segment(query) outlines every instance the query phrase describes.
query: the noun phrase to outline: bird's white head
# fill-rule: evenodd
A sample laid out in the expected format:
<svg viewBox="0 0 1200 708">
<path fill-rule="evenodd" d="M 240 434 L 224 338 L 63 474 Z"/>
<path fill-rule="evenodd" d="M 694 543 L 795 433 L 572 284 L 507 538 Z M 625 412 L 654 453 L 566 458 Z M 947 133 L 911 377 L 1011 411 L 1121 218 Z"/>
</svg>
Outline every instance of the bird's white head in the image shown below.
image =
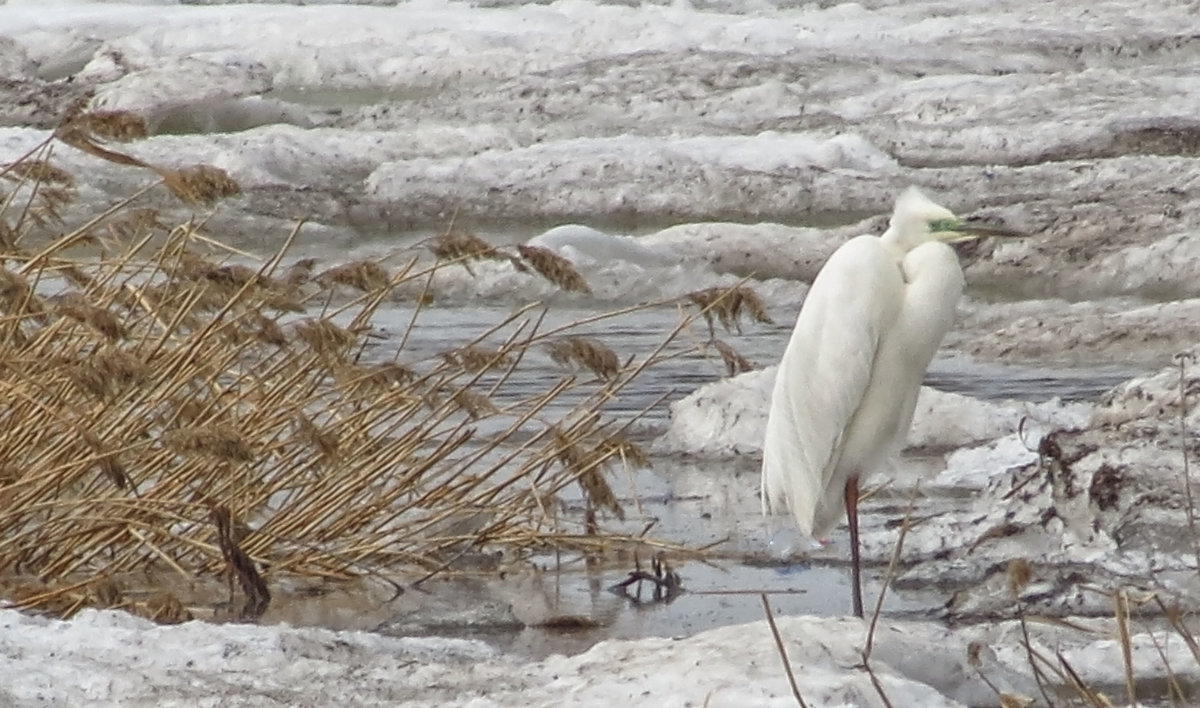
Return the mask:
<svg viewBox="0 0 1200 708">
<path fill-rule="evenodd" d="M 906 252 L 924 243 L 932 241 L 955 242 L 988 236 L 1011 237 L 1024 237 L 1022 233 L 1000 226 L 995 226 L 979 223 L 968 223 L 961 220 L 949 210 L 933 202 L 915 187 L 909 187 L 898 198 L 887 230 L 882 236 L 883 240 Z"/>
<path fill-rule="evenodd" d="M 959 234 L 952 229 L 960 224 L 956 216 L 949 210 L 933 202 L 915 187 L 909 187 L 898 198 L 887 230 L 883 236 L 884 240 L 894 243 L 905 251 L 932 240 L 954 240 Z"/>
</svg>

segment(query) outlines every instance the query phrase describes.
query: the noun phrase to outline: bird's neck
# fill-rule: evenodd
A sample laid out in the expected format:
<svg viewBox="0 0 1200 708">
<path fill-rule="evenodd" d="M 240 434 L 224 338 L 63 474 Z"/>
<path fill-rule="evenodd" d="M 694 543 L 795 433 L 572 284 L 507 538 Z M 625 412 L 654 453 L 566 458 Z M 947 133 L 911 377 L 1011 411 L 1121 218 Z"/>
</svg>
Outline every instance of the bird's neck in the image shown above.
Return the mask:
<svg viewBox="0 0 1200 708">
<path fill-rule="evenodd" d="M 897 228 L 894 224 L 890 224 L 888 228 L 880 237 L 883 244 L 899 258 L 903 258 L 909 251 L 930 240 L 928 233 L 923 231 L 915 232 L 911 229 L 905 229 Z"/>
<path fill-rule="evenodd" d="M 906 243 L 899 230 L 890 225 L 889 228 L 879 237 L 882 243 L 897 260 L 902 260 L 904 256 L 912 246 Z"/>
</svg>

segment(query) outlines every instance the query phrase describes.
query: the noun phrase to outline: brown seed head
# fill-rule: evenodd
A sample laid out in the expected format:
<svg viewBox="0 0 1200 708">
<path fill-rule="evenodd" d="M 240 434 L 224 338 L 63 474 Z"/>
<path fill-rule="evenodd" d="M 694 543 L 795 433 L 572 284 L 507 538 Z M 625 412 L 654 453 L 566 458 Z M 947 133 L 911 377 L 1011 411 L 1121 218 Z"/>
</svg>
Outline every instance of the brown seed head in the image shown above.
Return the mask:
<svg viewBox="0 0 1200 708">
<path fill-rule="evenodd" d="M 201 164 L 188 167 L 178 170 L 161 169 L 157 170 L 169 191 L 183 201 L 194 206 L 210 206 L 221 199 L 238 195 L 241 191 L 240 186 L 223 170 L 214 166 Z"/>
<path fill-rule="evenodd" d="M 569 260 L 548 249 L 535 246 L 522 245 L 518 247 L 519 253 L 532 268 L 545 278 L 565 291 L 591 294 L 591 290 L 586 281 Z"/>
<path fill-rule="evenodd" d="M 128 111 L 106 111 L 102 110 L 81 113 L 74 116 L 68 121 L 72 129 L 83 131 L 99 139 L 121 142 L 126 142 L 147 137 L 148 132 L 145 120 L 138 114 Z"/>
<path fill-rule="evenodd" d="M 614 457 L 620 459 L 630 466 L 646 468 L 651 467 L 650 459 L 641 448 L 621 434 L 617 434 L 603 439 L 593 450 L 593 456 L 607 459 Z"/>
<path fill-rule="evenodd" d="M 106 338 L 109 343 L 115 343 L 127 337 L 127 331 L 120 318 L 107 309 L 91 304 L 82 293 L 73 291 L 53 298 L 53 310 L 56 314 L 86 325 Z"/>
<path fill-rule="evenodd" d="M 289 268 L 284 278 L 284 282 L 289 285 L 298 286 L 309 281 L 311 274 L 318 260 L 311 258 L 307 258 L 295 262 Z"/>
<path fill-rule="evenodd" d="M 562 465 L 578 474 L 577 480 L 591 504 L 598 508 L 607 509 L 620 519 L 624 518 L 623 509 L 603 474 L 595 456 L 584 449 L 557 428 L 554 432 L 554 441 L 556 448 L 556 456 Z"/>
<path fill-rule="evenodd" d="M 492 259 L 504 259 L 503 255 L 492 246 L 485 241 L 471 233 L 451 231 L 441 235 L 431 241 L 429 247 L 439 260 L 450 260 L 465 259 L 469 260 Z"/>
<path fill-rule="evenodd" d="M 28 281 L 23 275 L 8 270 L 0 266 L 0 307 L 10 314 L 17 316 L 36 316 L 41 317 L 45 311 L 45 307 L 40 297 L 34 293 Z"/>
<path fill-rule="evenodd" d="M 713 315 L 717 317 L 726 331 L 735 331 L 741 333 L 739 319 L 743 313 L 758 323 L 773 324 L 766 311 L 765 304 L 755 291 L 747 286 L 737 286 L 732 288 L 710 288 L 689 293 L 688 298 L 702 309 L 702 313 L 709 325 L 710 334 L 713 328 Z"/>
<path fill-rule="evenodd" d="M 739 353 L 731 346 L 719 339 L 714 339 L 709 342 L 718 352 L 727 368 L 727 375 L 732 377 L 740 373 L 744 373 L 753 370 L 753 364 Z"/>
<path fill-rule="evenodd" d="M 75 179 L 72 174 L 48 161 L 39 159 L 29 159 L 12 164 L 0 168 L 0 173 L 6 172 L 7 177 L 42 183 L 58 184 L 67 187 L 74 187 Z"/>
<path fill-rule="evenodd" d="M 130 388 L 142 385 L 151 379 L 151 369 L 144 361 L 133 354 L 117 348 L 106 348 L 67 368 L 67 375 L 77 387 L 99 399 L 114 399 Z"/>
<path fill-rule="evenodd" d="M 451 398 L 473 421 L 489 415 L 500 412 L 488 397 L 474 392 L 466 388 L 462 388 L 455 392 Z"/>
<path fill-rule="evenodd" d="M 1006 571 L 1008 588 L 1010 594 L 1014 597 L 1018 597 L 1029 584 L 1032 578 L 1032 569 L 1028 560 L 1021 558 L 1016 558 L 1009 561 Z"/>
<path fill-rule="evenodd" d="M 363 292 L 371 292 L 386 288 L 390 285 L 390 277 L 387 270 L 374 261 L 361 260 L 348 263 L 329 269 L 318 276 L 317 280 L 323 285 L 337 284 L 353 288 Z"/>
<path fill-rule="evenodd" d="M 564 365 L 577 365 L 590 370 L 599 377 L 608 380 L 615 378 L 620 372 L 620 362 L 615 352 L 597 339 L 579 336 L 569 336 L 550 343 L 548 348 L 551 359 L 557 363 Z"/>
<path fill-rule="evenodd" d="M 354 385 L 375 388 L 389 389 L 394 386 L 407 384 L 415 380 L 415 373 L 409 368 L 401 364 L 395 362 L 353 367 L 353 377 Z"/>
<path fill-rule="evenodd" d="M 252 462 L 256 457 L 252 447 L 242 434 L 230 424 L 215 424 L 206 426 L 182 427 L 164 432 L 161 437 L 163 444 L 178 454 L 190 456 L 199 456 L 217 460 L 236 462 Z"/>
<path fill-rule="evenodd" d="M 469 346 L 441 353 L 443 360 L 452 365 L 461 367 L 469 372 L 479 372 L 506 365 L 511 361 L 507 353 L 501 350 L 492 350 L 476 346 Z"/>
<path fill-rule="evenodd" d="M 356 340 L 355 334 L 325 319 L 308 319 L 294 325 L 294 332 L 316 353 L 325 356 L 341 359 Z"/>
<path fill-rule="evenodd" d="M 318 426 L 307 416 L 303 414 L 297 414 L 295 421 L 297 438 L 305 444 L 317 450 L 319 454 L 332 460 L 337 459 L 340 442 L 339 438 L 335 432 L 323 429 Z"/>
</svg>

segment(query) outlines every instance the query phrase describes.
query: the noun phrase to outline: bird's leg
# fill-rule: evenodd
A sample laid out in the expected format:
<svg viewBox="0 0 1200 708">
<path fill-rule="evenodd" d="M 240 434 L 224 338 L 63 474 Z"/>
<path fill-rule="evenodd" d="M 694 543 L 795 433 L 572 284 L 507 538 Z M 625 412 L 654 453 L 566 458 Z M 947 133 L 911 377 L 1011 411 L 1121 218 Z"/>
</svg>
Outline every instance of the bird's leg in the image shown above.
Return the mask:
<svg viewBox="0 0 1200 708">
<path fill-rule="evenodd" d="M 852 589 L 853 609 L 855 616 L 860 618 L 864 617 L 861 584 L 858 524 L 858 516 L 857 511 L 859 495 L 858 476 L 851 476 L 845 485 L 844 496 L 844 501 L 850 533 L 852 572 Z"/>
</svg>

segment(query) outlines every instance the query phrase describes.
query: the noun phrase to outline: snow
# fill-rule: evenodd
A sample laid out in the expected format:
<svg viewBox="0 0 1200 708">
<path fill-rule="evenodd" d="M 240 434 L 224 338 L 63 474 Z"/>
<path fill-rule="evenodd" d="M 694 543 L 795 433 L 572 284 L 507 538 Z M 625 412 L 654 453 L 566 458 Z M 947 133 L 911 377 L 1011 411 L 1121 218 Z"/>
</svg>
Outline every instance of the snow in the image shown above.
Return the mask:
<svg viewBox="0 0 1200 708">
<path fill-rule="evenodd" d="M 1034 4 L 967 3 L 950 15 L 937 3 L 779 7 L 767 2 L 632 7 L 562 0 L 546 5 L 421 2 L 391 6 L 66 3 L 6 5 L 0 20 L 4 73 L 16 73 L 15 97 L 54 92 L 43 107 L 16 100 L 6 109 L 45 125 L 70 101 L 71 88 L 43 83 L 70 73 L 78 91 L 94 88 L 96 105 L 140 110 L 156 131 L 185 132 L 186 136 L 155 135 L 135 148 L 144 156 L 211 161 L 227 168 L 247 192 L 234 220 L 250 233 L 284 209 L 335 229 L 359 229 L 380 219 L 397 230 L 474 214 L 502 220 L 577 221 L 623 214 L 649 219 L 796 221 L 828 214 L 879 214 L 906 184 L 918 182 L 955 209 L 997 208 L 1036 213 L 1033 231 L 1080 217 L 1070 206 L 1090 199 L 1135 200 L 1134 218 L 1163 220 L 1163 201 L 1138 196 L 1162 193 L 1162 174 L 1186 176 L 1187 141 L 1198 109 L 1183 7 L 1160 5 L 1131 27 L 1122 1 L 1069 12 Z M 139 177 L 63 151 L 59 158 L 97 170 L 86 186 L 114 197 Z M 1165 198 L 1188 226 L 1190 187 Z M 244 140 L 191 139 L 197 132 L 252 133 Z M 1117 288 L 1142 262 L 1114 263 Z M 1075 272 L 1050 258 L 1047 284 Z M 1057 256 L 1082 238 L 1039 248 Z M 0 154 L 15 154 L 22 146 L 0 139 Z M 302 190 L 299 174 L 316 178 Z"/>
<path fill-rule="evenodd" d="M 671 426 L 656 443 L 660 452 L 719 457 L 760 453 L 770 399 L 777 367 L 771 366 L 703 386 L 671 406 Z M 1038 431 L 1056 427 L 1073 426 L 1085 422 L 1092 407 L 1084 405 L 1065 406 L 1056 401 L 1033 405 L 1014 401 L 989 401 L 941 391 L 925 385 L 921 390 L 906 444 L 909 448 L 944 449 L 961 448 L 1015 434 L 1022 418 L 1032 419 L 1028 434 L 1032 440 L 1038 439 Z"/>
<path fill-rule="evenodd" d="M 772 635 L 765 621 L 714 629 L 689 637 L 603 642 L 577 657 L 554 656 L 528 663 L 495 652 L 481 642 L 438 638 L 393 638 L 370 633 L 253 625 L 218 625 L 196 622 L 162 627 L 118 612 L 87 610 L 70 622 L 36 618 L 0 610 L 0 648 L 6 659 L 0 699 L 14 708 L 42 705 L 137 706 L 385 705 L 535 706 L 795 706 Z M 776 617 L 801 695 L 812 708 L 885 706 L 882 690 L 890 704 L 927 707 L 995 704 L 999 693 L 1031 699 L 1038 691 L 1027 671 L 1025 652 L 1005 649 L 1022 630 L 1014 621 L 989 627 L 941 628 L 925 623 L 882 619 L 875 631 L 869 665 L 880 688 L 861 665 L 868 624 L 851 618 Z M 1086 683 L 1113 682 L 1112 668 L 1123 665 L 1117 641 L 1033 623 L 1028 629 L 1034 649 L 1052 654 L 1058 648 Z M 1164 680 L 1168 675 L 1189 686 L 1200 678 L 1186 644 L 1161 631 L 1131 637 L 1133 668 L 1144 680 Z M 1112 630 L 1092 621 L 1093 634 Z"/>
<path fill-rule="evenodd" d="M 688 638 L 601 643 L 584 654 L 522 665 L 477 642 L 434 638 L 396 639 L 368 633 L 190 622 L 175 626 L 159 626 L 117 612 L 87 610 L 71 622 L 35 619 L 10 611 L 0 612 L 3 651 L 9 659 L 3 696 L 13 708 L 37 705 L 259 705 L 270 704 L 409 705 L 544 706 L 670 705 L 781 706 L 794 704 L 766 623 L 720 628 Z M 778 620 L 803 693 L 811 706 L 883 705 L 866 672 L 843 670 L 857 663 L 865 625 L 855 620 L 794 617 Z M 928 649 L 944 653 L 958 671 L 936 676 L 903 658 L 931 630 L 886 623 L 881 626 L 873 668 L 889 698 L 904 705 L 961 706 L 926 682 L 934 682 L 961 700 L 983 695 L 985 688 L 966 671 L 964 640 L 945 636 Z"/>
<path fill-rule="evenodd" d="M 984 361 L 1109 364 L 1154 369 L 1093 402 L 987 400 L 923 388 L 906 452 L 931 459 L 921 489 L 959 495 L 950 506 L 936 496 L 908 537 L 900 583 L 958 583 L 947 617 L 1011 616 L 1016 603 L 1049 613 L 1111 614 L 1111 601 L 1071 573 L 1086 567 L 1091 581 L 1197 600 L 1200 591 L 1182 541 L 1177 369 L 1169 357 L 1200 339 L 1198 123 L 1194 8 L 1185 3 L 938 2 L 799 4 L 754 0 L 628 4 L 565 0 L 542 4 L 425 0 L 385 5 L 18 2 L 0 6 L 0 161 L 9 161 L 44 140 L 67 105 L 88 94 L 96 107 L 139 111 L 153 135 L 121 149 L 164 167 L 206 162 L 227 170 L 245 191 L 209 217 L 212 230 L 268 247 L 302 217 L 307 248 L 339 255 L 408 256 L 430 232 L 466 222 L 497 243 L 539 245 L 560 252 L 585 274 L 594 295 L 570 295 L 505 261 L 439 268 L 428 280 L 441 303 L 556 301 L 577 308 L 684 300 L 689 291 L 748 282 L 767 302 L 778 323 L 728 339 L 762 366 L 771 363 L 812 278 L 831 250 L 854 234 L 877 232 L 896 192 L 917 183 L 958 212 L 1001 218 L 1037 236 L 964 254 L 970 290 L 949 349 Z M 602 643 L 582 655 L 527 662 L 476 642 L 272 626 L 188 624 L 158 627 L 125 614 L 87 610 L 65 623 L 0 610 L 0 702 L 17 706 L 64 705 L 793 705 L 764 621 L 677 638 Z M 884 620 L 872 665 L 894 705 L 976 705 L 997 699 L 966 660 L 971 641 L 985 646 L 983 671 L 998 689 L 1034 697 L 1019 627 L 1008 621 L 959 626 Z M 671 405 L 671 424 L 653 444 L 658 456 L 710 460 L 719 468 L 758 456 L 774 369 L 769 367 L 702 385 Z M 883 705 L 860 664 L 865 628 L 853 620 L 799 616 L 778 618 L 809 706 Z M 64 206 L 66 224 L 145 185 L 148 175 L 61 147 L 53 158 L 79 176 L 79 206 Z M 1059 647 L 1085 681 L 1123 690 L 1119 647 L 1081 632 L 1037 628 L 1047 656 Z M 1166 682 L 1158 641 L 1179 681 L 1200 681 L 1186 646 L 1161 635 L 1132 638 L 1138 681 Z M 864 532 L 864 556 L 882 564 L 894 549 L 897 499 L 886 491 Z M 1035 566 L 1029 587 L 1012 592 L 1003 562 L 1020 558 Z M 192 216 L 163 194 L 147 200 L 170 216 Z M 903 464 L 890 472 L 903 484 L 921 475 Z"/>
</svg>

